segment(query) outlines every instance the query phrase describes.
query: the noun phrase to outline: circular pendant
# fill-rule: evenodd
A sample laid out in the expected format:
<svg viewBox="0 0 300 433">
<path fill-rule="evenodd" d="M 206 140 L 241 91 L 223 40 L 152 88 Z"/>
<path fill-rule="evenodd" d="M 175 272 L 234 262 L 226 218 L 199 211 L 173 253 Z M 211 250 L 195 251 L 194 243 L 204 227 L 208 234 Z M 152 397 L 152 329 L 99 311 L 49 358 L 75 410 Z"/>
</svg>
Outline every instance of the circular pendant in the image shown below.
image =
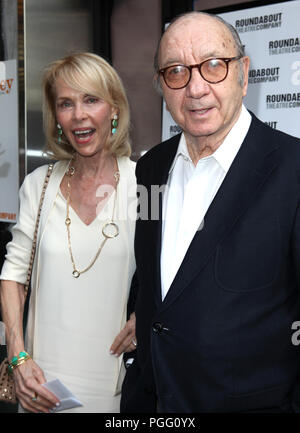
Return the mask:
<svg viewBox="0 0 300 433">
<path fill-rule="evenodd" d="M 78 278 L 80 276 L 80 272 L 76 270 L 75 269 L 72 273 L 72 274 L 74 278 Z"/>
<path fill-rule="evenodd" d="M 107 238 L 113 238 L 119 235 L 119 229 L 117 224 L 113 222 L 109 222 L 105 224 L 102 229 L 102 234 Z"/>
</svg>

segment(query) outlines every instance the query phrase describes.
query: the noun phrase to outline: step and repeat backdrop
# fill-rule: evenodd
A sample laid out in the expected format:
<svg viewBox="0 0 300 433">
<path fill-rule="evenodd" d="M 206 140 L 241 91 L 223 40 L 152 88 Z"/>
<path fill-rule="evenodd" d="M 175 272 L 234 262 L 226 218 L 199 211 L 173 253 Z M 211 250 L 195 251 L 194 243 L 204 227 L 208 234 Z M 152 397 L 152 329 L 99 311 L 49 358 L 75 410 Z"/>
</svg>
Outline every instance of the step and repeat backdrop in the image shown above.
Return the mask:
<svg viewBox="0 0 300 433">
<path fill-rule="evenodd" d="M 17 60 L 8 60 L 0 62 L 0 221 L 7 222 L 15 222 L 18 209 L 19 170 L 19 154 L 18 99 L 18 85 Z"/>
<path fill-rule="evenodd" d="M 245 106 L 256 114 L 258 118 L 274 128 L 300 138 L 300 27 L 299 23 L 300 11 L 300 0 L 294 0 L 257 7 L 241 9 L 235 11 L 217 14 L 236 28 L 245 47 L 245 52 L 250 58 L 250 65 L 248 93 L 244 100 Z M 162 139 L 165 140 L 178 133 L 180 130 L 163 104 L 163 120 Z"/>
<path fill-rule="evenodd" d="M 18 84 L 18 42 L 21 41 L 18 31 L 18 5 L 21 17 L 22 4 L 16 0 L 0 0 L 0 222 L 12 223 L 16 221 L 16 216 L 18 209 L 19 167 L 19 108 L 18 103 L 19 99 Z M 2 241 L 0 232 L 0 246 Z"/>
</svg>

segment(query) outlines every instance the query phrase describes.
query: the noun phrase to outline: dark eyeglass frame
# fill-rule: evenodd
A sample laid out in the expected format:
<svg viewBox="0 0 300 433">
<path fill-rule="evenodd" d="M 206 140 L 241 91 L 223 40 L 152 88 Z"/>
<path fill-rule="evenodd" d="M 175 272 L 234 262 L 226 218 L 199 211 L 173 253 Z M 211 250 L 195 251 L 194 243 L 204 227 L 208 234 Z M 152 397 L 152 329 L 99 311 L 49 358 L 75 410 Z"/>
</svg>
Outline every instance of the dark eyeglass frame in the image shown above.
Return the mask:
<svg viewBox="0 0 300 433">
<path fill-rule="evenodd" d="M 228 72 L 229 63 L 234 60 L 239 60 L 245 56 L 239 55 L 231 58 L 224 58 L 218 57 L 207 59 L 202 62 L 198 64 L 191 65 L 175 64 L 158 70 L 158 73 L 163 76 L 164 81 L 167 86 L 173 90 L 178 90 L 183 88 L 187 86 L 189 83 L 191 79 L 192 75 L 192 70 L 193 68 L 197 68 L 202 78 L 207 82 L 211 84 L 215 84 L 219 83 L 223 81 L 227 78 Z M 203 64 L 207 62 L 213 60 L 221 60 L 225 62 L 226 66 L 226 72 L 225 76 L 221 80 L 215 81 L 210 81 L 205 78 L 202 74 L 201 69 Z M 187 82 L 184 86 L 178 87 L 171 87 L 167 82 L 165 76 L 165 71 L 166 71 L 170 68 L 176 67 L 177 66 L 182 66 L 188 69 L 190 74 L 189 78 Z"/>
</svg>

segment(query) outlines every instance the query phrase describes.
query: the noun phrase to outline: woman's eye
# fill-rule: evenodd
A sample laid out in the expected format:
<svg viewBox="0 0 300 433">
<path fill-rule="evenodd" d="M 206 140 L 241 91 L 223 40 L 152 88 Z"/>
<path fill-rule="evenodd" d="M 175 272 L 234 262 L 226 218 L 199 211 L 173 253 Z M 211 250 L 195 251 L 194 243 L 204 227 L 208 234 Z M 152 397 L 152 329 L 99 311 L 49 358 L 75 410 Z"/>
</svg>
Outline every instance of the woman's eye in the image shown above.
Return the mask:
<svg viewBox="0 0 300 433">
<path fill-rule="evenodd" d="M 98 102 L 98 98 L 94 97 L 88 97 L 86 100 L 86 102 L 92 104 Z"/>
<path fill-rule="evenodd" d="M 61 101 L 63 102 L 59 102 L 58 107 L 61 108 L 69 108 L 71 105 L 72 104 L 68 101 Z"/>
</svg>

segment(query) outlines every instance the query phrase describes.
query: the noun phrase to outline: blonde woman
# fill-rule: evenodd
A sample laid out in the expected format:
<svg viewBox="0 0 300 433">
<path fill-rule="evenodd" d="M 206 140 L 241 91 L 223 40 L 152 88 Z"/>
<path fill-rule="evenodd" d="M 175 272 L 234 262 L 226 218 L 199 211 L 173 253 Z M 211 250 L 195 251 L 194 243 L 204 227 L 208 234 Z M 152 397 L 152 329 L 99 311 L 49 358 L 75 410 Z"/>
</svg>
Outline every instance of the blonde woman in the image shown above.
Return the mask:
<svg viewBox="0 0 300 433">
<path fill-rule="evenodd" d="M 34 227 L 43 180 L 47 171 L 47 165 L 40 167 L 26 177 L 20 191 L 20 209 L 18 222 L 13 230 L 13 240 L 8 244 L 6 258 L 1 275 L 1 298 L 3 319 L 6 325 L 8 354 L 16 363 L 13 372 L 21 411 L 48 412 L 60 406 L 59 400 L 41 384 L 57 378 L 80 400 L 83 406 L 67 410 L 71 412 L 118 412 L 120 392 L 124 371 L 121 352 L 135 350 L 134 316 L 126 325 L 126 308 L 128 293 L 135 266 L 133 247 L 135 220 L 135 164 L 130 160 L 129 123 L 129 111 L 127 99 L 120 79 L 115 70 L 102 58 L 90 53 L 78 53 L 53 62 L 45 71 L 43 83 L 44 99 L 44 125 L 47 142 L 47 152 L 56 160 L 46 193 L 41 216 L 32 276 L 32 286 L 25 343 L 23 337 L 24 286 L 28 265 Z"/>
</svg>

